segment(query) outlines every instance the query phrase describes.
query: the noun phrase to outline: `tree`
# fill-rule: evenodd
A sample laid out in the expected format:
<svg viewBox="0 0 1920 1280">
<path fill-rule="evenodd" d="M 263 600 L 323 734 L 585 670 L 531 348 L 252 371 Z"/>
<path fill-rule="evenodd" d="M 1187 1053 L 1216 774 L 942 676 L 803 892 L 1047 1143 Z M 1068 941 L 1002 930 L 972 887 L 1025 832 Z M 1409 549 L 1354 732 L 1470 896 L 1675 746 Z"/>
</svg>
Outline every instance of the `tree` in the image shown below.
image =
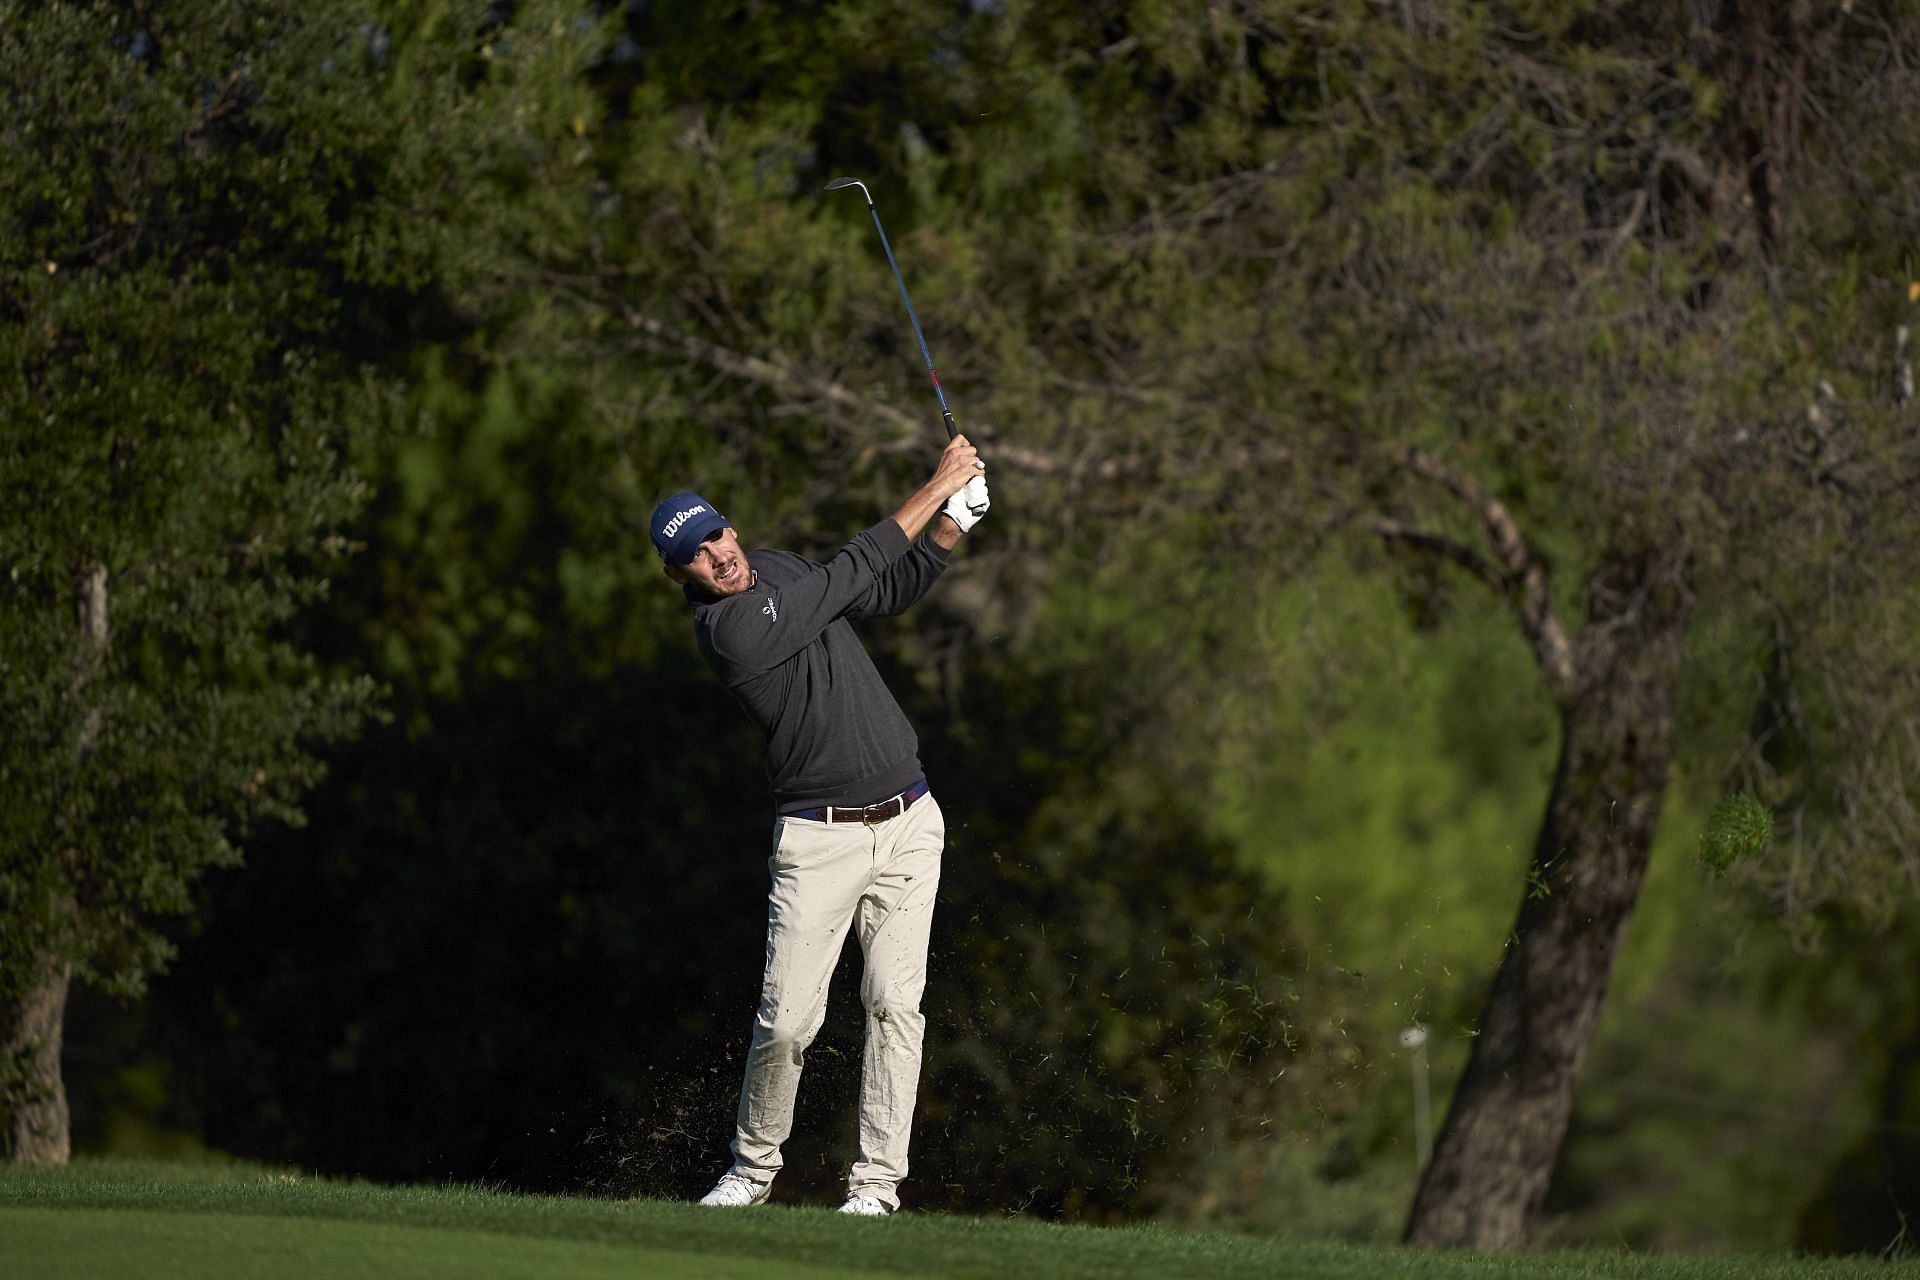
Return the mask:
<svg viewBox="0 0 1920 1280">
<path fill-rule="evenodd" d="M 207 868 L 238 863 L 240 839 L 257 820 L 299 821 L 301 797 L 320 774 L 314 745 L 347 732 L 375 705 L 369 678 L 320 671 L 297 639 L 296 616 L 323 597 L 349 545 L 340 531 L 365 496 L 346 458 L 354 436 L 379 428 L 393 408 L 367 333 L 350 323 L 370 297 L 406 296 L 432 243 L 390 189 L 398 148 L 383 98 L 384 35 L 344 9 L 256 3 L 161 11 L 106 5 L 13 5 L 0 40 L 0 66 L 14 94 L 0 146 L 11 180 L 0 200 L 5 282 L 0 297 L 8 519 L 0 535 L 0 714 L 9 728 L 0 748 L 0 1088 L 15 1160 L 64 1162 L 70 1149 L 59 1057 L 67 989 L 76 978 L 120 997 L 136 997 L 173 952 L 156 920 L 189 909 L 193 884 Z"/>
</svg>

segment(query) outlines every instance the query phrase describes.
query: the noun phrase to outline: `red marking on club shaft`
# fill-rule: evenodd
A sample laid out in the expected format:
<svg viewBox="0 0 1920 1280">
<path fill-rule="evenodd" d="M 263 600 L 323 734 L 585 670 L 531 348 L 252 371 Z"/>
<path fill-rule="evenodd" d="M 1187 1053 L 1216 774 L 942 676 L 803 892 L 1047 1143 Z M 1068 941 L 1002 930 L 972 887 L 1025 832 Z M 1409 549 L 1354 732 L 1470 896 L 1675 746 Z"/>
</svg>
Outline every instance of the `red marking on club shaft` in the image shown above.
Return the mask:
<svg viewBox="0 0 1920 1280">
<path fill-rule="evenodd" d="M 930 375 L 935 386 L 939 388 L 940 384 L 936 371 L 930 366 L 929 371 Z"/>
</svg>

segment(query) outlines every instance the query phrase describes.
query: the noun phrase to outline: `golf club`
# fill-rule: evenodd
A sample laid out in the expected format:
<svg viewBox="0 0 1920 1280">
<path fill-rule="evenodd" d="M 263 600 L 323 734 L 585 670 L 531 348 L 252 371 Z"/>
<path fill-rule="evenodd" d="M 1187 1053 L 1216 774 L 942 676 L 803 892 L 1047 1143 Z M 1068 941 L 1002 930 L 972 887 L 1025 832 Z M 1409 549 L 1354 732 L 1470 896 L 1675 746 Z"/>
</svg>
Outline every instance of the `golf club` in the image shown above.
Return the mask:
<svg viewBox="0 0 1920 1280">
<path fill-rule="evenodd" d="M 826 184 L 822 191 L 832 191 L 849 187 L 858 187 L 864 197 L 897 282 L 931 379 L 942 413 L 948 438 L 952 439 L 958 432 L 947 402 L 903 278 L 898 267 L 871 196 L 864 182 L 856 178 L 840 177 Z"/>
</svg>

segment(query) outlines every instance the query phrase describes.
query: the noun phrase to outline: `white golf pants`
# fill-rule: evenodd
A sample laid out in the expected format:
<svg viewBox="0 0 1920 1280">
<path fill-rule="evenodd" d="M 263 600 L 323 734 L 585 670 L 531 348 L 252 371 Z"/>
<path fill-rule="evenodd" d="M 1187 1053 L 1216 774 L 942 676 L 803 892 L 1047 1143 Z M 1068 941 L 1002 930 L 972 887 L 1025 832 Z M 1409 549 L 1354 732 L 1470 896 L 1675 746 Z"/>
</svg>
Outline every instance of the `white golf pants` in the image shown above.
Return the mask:
<svg viewBox="0 0 1920 1280">
<path fill-rule="evenodd" d="M 848 1191 L 872 1196 L 898 1208 L 897 1185 L 908 1172 L 908 1147 L 920 1071 L 924 1020 L 920 1007 L 944 837 L 944 818 L 934 797 L 928 793 L 891 820 L 872 825 L 780 818 L 775 826 L 764 981 L 747 1060 L 734 1143 L 734 1171 L 759 1181 L 769 1181 L 782 1166 L 781 1147 L 790 1133 L 804 1054 L 822 1025 L 831 977 L 850 927 L 855 927 L 866 959 L 861 993 L 866 1016 L 859 1113 L 860 1154 L 850 1173 Z"/>
</svg>

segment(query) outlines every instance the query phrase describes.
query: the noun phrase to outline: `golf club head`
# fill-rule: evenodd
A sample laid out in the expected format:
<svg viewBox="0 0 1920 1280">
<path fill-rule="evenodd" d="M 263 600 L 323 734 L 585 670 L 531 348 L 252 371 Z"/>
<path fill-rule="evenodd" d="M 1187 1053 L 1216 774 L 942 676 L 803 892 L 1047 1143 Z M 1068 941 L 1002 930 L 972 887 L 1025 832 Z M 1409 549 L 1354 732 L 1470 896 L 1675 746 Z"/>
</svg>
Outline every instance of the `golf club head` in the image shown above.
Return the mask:
<svg viewBox="0 0 1920 1280">
<path fill-rule="evenodd" d="M 821 189 L 826 192 L 852 187 L 858 187 L 868 204 L 872 204 L 871 196 L 863 182 L 857 178 L 849 177 L 841 177 L 832 180 Z"/>
</svg>

